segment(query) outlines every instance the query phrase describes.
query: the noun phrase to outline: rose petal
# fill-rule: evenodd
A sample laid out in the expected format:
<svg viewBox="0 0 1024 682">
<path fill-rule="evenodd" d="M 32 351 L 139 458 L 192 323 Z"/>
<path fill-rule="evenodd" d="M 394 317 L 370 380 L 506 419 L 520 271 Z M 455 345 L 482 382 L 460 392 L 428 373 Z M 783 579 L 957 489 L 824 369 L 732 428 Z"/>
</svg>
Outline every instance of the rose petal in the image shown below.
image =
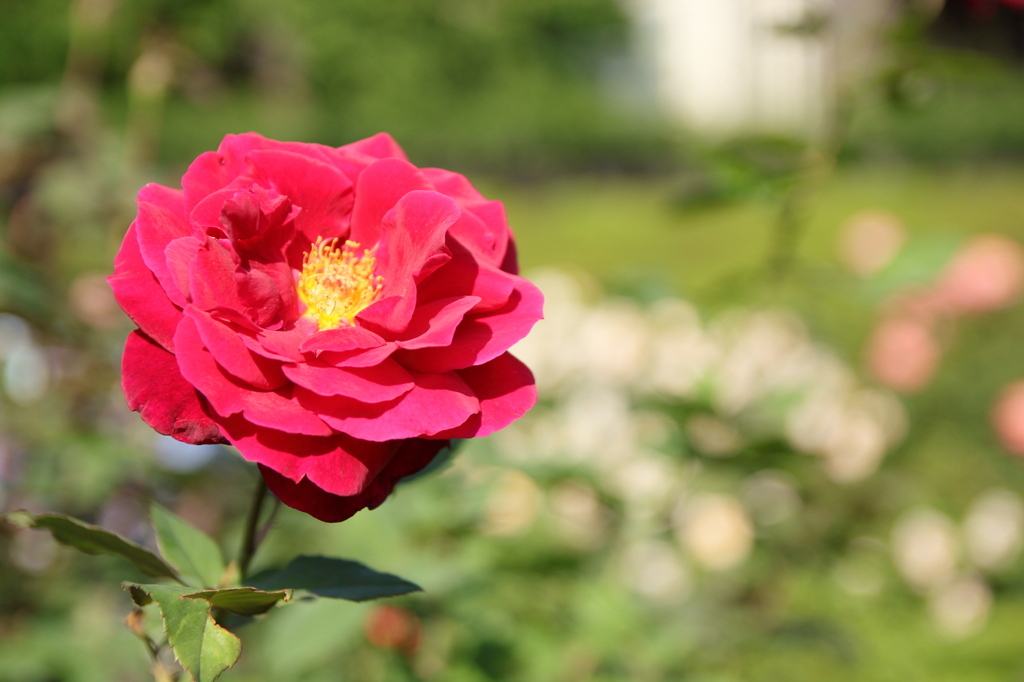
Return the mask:
<svg viewBox="0 0 1024 682">
<path fill-rule="evenodd" d="M 201 201 L 193 210 L 190 217 L 195 233 L 202 238 L 208 236 L 226 240 L 225 244 L 230 244 L 238 262 L 247 267 L 251 261 L 266 263 L 285 261 L 285 248 L 295 237 L 295 219 L 302 209 L 290 201 L 288 197 L 254 183 L 251 178 L 241 177 L 226 188 L 210 195 Z"/>
<path fill-rule="evenodd" d="M 380 347 L 365 349 L 358 349 L 342 352 L 325 351 L 312 354 L 307 354 L 307 358 L 311 355 L 331 366 L 340 367 L 370 367 L 383 362 L 392 355 L 397 347 L 395 343 L 389 342 Z"/>
<path fill-rule="evenodd" d="M 463 424 L 469 417 L 479 411 L 479 402 L 468 385 L 453 372 L 444 374 L 412 374 L 417 385 L 401 398 L 387 403 L 367 404 L 340 397 L 325 398 L 301 387 L 296 388 L 295 395 L 300 404 L 312 411 L 337 430 L 361 439 L 381 442 L 388 440 L 430 436 Z"/>
<path fill-rule="evenodd" d="M 191 264 L 190 287 L 193 305 L 203 310 L 211 311 L 218 308 L 222 308 L 241 312 L 245 308 L 239 293 L 238 282 L 235 275 L 238 265 L 235 255 L 219 241 L 208 238 L 206 243 L 197 252 Z"/>
<path fill-rule="evenodd" d="M 383 277 L 382 300 L 368 307 L 358 315 L 357 319 L 371 327 L 398 333 L 406 328 L 416 305 L 416 273 L 430 257 L 444 249 L 444 236 L 447 229 L 459 216 L 459 209 L 450 198 L 433 191 L 411 191 L 401 198 L 383 221 L 383 231 L 378 251 L 379 275 Z"/>
<path fill-rule="evenodd" d="M 500 270 L 515 275 L 519 275 L 520 271 L 518 261 L 516 243 L 510 232 L 507 243 L 505 255 L 500 266 Z"/>
<path fill-rule="evenodd" d="M 252 261 L 249 268 L 235 274 L 235 278 L 238 283 L 238 294 L 246 314 L 251 319 L 260 327 L 269 327 L 282 321 L 290 322 L 298 318 L 298 299 L 291 270 L 286 263 L 263 263 Z"/>
<path fill-rule="evenodd" d="M 137 196 L 138 200 L 159 206 L 172 214 L 182 224 L 187 225 L 187 215 L 184 210 L 184 196 L 183 191 L 155 183 L 148 183 L 140 189 Z"/>
<path fill-rule="evenodd" d="M 452 254 L 452 260 L 418 286 L 417 299 L 421 304 L 429 301 L 456 296 L 477 296 L 481 301 L 473 308 L 474 312 L 496 311 L 506 305 L 518 280 L 515 276 L 509 274 L 476 259 L 469 250 L 448 234 L 446 241 L 446 246 Z"/>
<path fill-rule="evenodd" d="M 470 182 L 464 175 L 443 169 L 437 168 L 424 168 L 420 170 L 437 191 L 453 198 L 462 206 L 474 205 L 488 201 Z"/>
<path fill-rule="evenodd" d="M 167 350 L 173 351 L 173 337 L 182 312 L 167 297 L 162 287 L 143 261 L 137 241 L 134 222 L 127 231 L 115 261 L 115 272 L 107 280 L 118 303 L 141 330 Z"/>
<path fill-rule="evenodd" d="M 393 138 L 387 133 L 383 132 L 341 147 L 337 150 L 342 153 L 356 153 L 378 159 L 395 158 L 408 161 L 405 153 Z"/>
<path fill-rule="evenodd" d="M 537 321 L 542 318 L 543 296 L 537 288 L 526 280 L 520 279 L 507 305 L 498 311 L 477 316 L 473 315 L 467 316 L 459 326 L 451 343 L 448 347 L 397 351 L 395 357 L 403 366 L 416 371 L 437 373 L 460 369 L 485 363 L 498 356 L 526 335 Z"/>
<path fill-rule="evenodd" d="M 392 158 L 408 161 L 404 153 L 394 140 L 387 133 L 380 133 L 372 137 L 331 150 L 331 162 L 344 173 L 355 184 L 359 177 L 366 168 L 381 159 Z"/>
<path fill-rule="evenodd" d="M 398 481 L 426 467 L 449 442 L 445 440 L 411 439 L 404 441 L 387 466 L 376 476 L 368 487 L 356 495 L 342 496 L 329 493 L 305 478 L 296 483 L 262 464 L 259 469 L 271 491 L 285 504 L 325 522 L 339 522 L 347 519 L 364 508 L 375 509 L 390 495 Z"/>
<path fill-rule="evenodd" d="M 311 243 L 319 235 L 326 240 L 344 235 L 348 230 L 349 216 L 353 202 L 352 183 L 341 171 L 331 165 L 297 153 L 274 150 L 261 150 L 248 153 L 251 174 L 259 183 L 272 188 L 290 199 L 293 204 L 301 208 L 295 219 L 295 228 L 304 234 L 306 243 Z"/>
<path fill-rule="evenodd" d="M 165 249 L 165 257 L 168 270 L 177 289 L 182 292 L 186 300 L 190 300 L 190 272 L 191 264 L 203 243 L 191 235 L 172 240 Z"/>
<path fill-rule="evenodd" d="M 171 301 L 182 308 L 187 302 L 185 296 L 178 287 L 167 265 L 165 250 L 170 242 L 181 237 L 189 237 L 192 230 L 174 211 L 160 205 L 139 201 L 137 216 L 135 221 L 136 233 L 142 259 L 157 279 Z"/>
<path fill-rule="evenodd" d="M 488 264 L 505 269 L 502 265 L 508 257 L 508 249 L 512 233 L 509 227 L 503 202 L 489 200 L 479 193 L 463 175 L 441 169 L 429 168 L 422 171 L 437 190 L 453 198 L 463 210 L 463 216 L 470 215 L 481 222 L 466 220 L 451 228 L 450 233 L 454 234 L 468 246 L 478 252 Z M 519 273 L 515 271 L 505 270 L 514 274 Z"/>
<path fill-rule="evenodd" d="M 304 340 L 310 336 L 316 329 L 316 323 L 301 317 L 292 327 L 280 330 L 260 330 L 256 337 L 263 351 L 252 349 L 272 359 L 284 358 L 293 362 L 302 362 L 304 357 L 299 349 Z"/>
<path fill-rule="evenodd" d="M 206 244 L 198 250 L 191 264 L 190 286 L 193 304 L 198 308 L 206 311 L 231 310 L 244 315 L 252 324 L 252 328 L 269 326 L 276 321 L 297 319 L 297 297 L 291 272 L 286 263 L 274 263 L 266 264 L 251 260 L 248 268 L 243 268 L 238 262 L 234 253 L 220 240 L 208 238 Z"/>
<path fill-rule="evenodd" d="M 300 346 L 300 351 L 304 353 L 319 351 L 334 351 L 341 352 L 353 350 L 374 348 L 384 345 L 385 341 L 378 335 L 369 330 L 352 326 L 346 326 L 316 332 L 304 340 Z"/>
<path fill-rule="evenodd" d="M 504 235 L 497 235 L 476 215 L 468 209 L 463 210 L 459 218 L 449 229 L 449 234 L 474 253 L 474 258 L 482 263 L 496 267 L 500 262 L 503 255 L 505 242 Z M 500 246 L 501 255 L 497 254 Z"/>
<path fill-rule="evenodd" d="M 430 189 L 430 184 L 415 166 L 399 158 L 386 158 L 372 164 L 363 171 L 356 184 L 355 199 L 352 214 L 350 239 L 369 249 L 381 239 L 383 217 L 410 191 Z"/>
<path fill-rule="evenodd" d="M 225 205 L 239 194 L 252 193 L 250 188 L 251 182 L 246 178 L 236 178 L 233 182 L 223 188 L 204 197 L 196 203 L 189 215 L 189 221 L 193 227 L 195 236 L 207 235 L 216 238 L 228 238 L 228 233 L 222 221 Z"/>
<path fill-rule="evenodd" d="M 471 296 L 441 299 L 418 306 L 414 312 L 408 328 L 403 335 L 406 339 L 397 341 L 397 347 L 408 349 L 443 346 L 449 345 L 458 326 L 466 313 L 480 301 L 479 297 Z"/>
<path fill-rule="evenodd" d="M 238 333 L 207 313 L 189 305 L 183 312 L 191 318 L 196 327 L 203 344 L 209 351 L 220 367 L 236 378 L 259 390 L 276 390 L 288 384 L 288 380 L 282 372 L 280 363 L 251 353 Z"/>
<path fill-rule="evenodd" d="M 490 264 L 501 267 L 504 262 L 509 256 L 508 251 L 512 244 L 512 232 L 508 225 L 504 204 L 499 201 L 487 201 L 481 204 L 475 204 L 467 209 L 486 225 L 487 232 L 493 240 L 493 245 L 489 252 L 484 252 Z M 457 230 L 456 235 L 462 240 L 467 239 L 467 234 Z M 514 252 L 512 258 L 514 264 L 515 260 Z M 517 270 L 511 274 L 517 274 Z"/>
<path fill-rule="evenodd" d="M 329 437 L 312 437 L 258 427 L 237 416 L 217 420 L 222 431 L 231 444 L 235 446 L 246 460 L 258 463 L 293 481 L 298 481 L 307 478 L 324 490 L 337 495 L 354 495 L 360 493 L 389 462 L 399 447 L 398 443 L 378 443 L 363 441 L 341 434 L 336 434 Z"/>
<path fill-rule="evenodd" d="M 488 362 L 456 372 L 472 389 L 480 402 L 480 413 L 470 418 L 464 425 L 436 435 L 448 438 L 466 438 L 486 436 L 507 426 L 522 416 L 533 407 L 537 399 L 537 390 L 532 372 L 518 359 L 507 352 Z"/>
<path fill-rule="evenodd" d="M 144 421 L 159 433 L 171 436 L 180 441 L 195 444 L 216 443 L 225 442 L 218 428 L 202 407 L 199 396 L 194 387 L 183 379 L 179 371 L 175 356 L 137 330 L 128 335 L 122 359 L 122 386 L 130 409 L 139 412 Z"/>
<path fill-rule="evenodd" d="M 274 391 L 258 391 L 235 380 L 218 365 L 212 355 L 204 346 L 194 321 L 184 316 L 178 327 L 175 337 L 176 356 L 182 376 L 190 383 L 207 399 L 214 410 L 223 417 L 243 413 L 246 419 L 255 425 L 284 431 L 288 433 L 316 436 L 327 436 L 332 434 L 331 430 L 322 420 L 292 400 L 285 389 Z"/>
<path fill-rule="evenodd" d="M 296 384 L 322 396 L 343 396 L 367 403 L 378 403 L 393 400 L 411 391 L 414 385 L 413 377 L 396 362 L 389 358 L 374 366 L 362 368 L 339 368 L 316 361 L 293 365 L 284 365 L 283 370 L 285 376 Z"/>
<path fill-rule="evenodd" d="M 216 152 L 205 152 L 195 159 L 187 170 L 182 179 L 185 215 L 190 215 L 197 204 L 211 194 L 227 186 L 247 171 L 245 156 L 249 151 L 277 146 L 281 144 L 254 133 L 247 133 L 240 135 L 228 135 L 223 139 Z"/>
</svg>

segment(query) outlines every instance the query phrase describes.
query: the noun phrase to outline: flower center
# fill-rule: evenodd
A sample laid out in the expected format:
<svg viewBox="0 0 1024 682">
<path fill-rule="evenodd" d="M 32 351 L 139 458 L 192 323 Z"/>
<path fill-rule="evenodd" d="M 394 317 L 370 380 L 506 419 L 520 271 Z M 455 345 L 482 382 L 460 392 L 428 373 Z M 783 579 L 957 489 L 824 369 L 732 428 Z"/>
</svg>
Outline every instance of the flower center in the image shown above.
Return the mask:
<svg viewBox="0 0 1024 682">
<path fill-rule="evenodd" d="M 297 287 L 298 295 L 307 307 L 306 315 L 316 320 L 320 330 L 336 328 L 345 323 L 351 326 L 356 315 L 378 299 L 383 284 L 383 277 L 373 275 L 375 262 L 374 249 L 363 250 L 358 254 L 359 244 L 352 241 L 345 241 L 341 248 L 337 247 L 338 238 L 325 241 L 319 236 L 310 251 L 304 254 L 303 265 Z"/>
</svg>

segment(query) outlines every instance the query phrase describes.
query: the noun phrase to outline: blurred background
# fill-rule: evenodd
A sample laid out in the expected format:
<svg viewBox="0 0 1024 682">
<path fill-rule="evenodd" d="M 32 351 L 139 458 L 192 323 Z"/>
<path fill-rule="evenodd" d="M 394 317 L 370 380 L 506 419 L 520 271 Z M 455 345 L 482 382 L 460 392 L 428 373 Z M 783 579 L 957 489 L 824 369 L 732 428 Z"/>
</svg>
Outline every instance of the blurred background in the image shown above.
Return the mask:
<svg viewBox="0 0 1024 682">
<path fill-rule="evenodd" d="M 284 508 L 254 567 L 271 566 L 301 552 L 346 556 L 418 582 L 426 592 L 375 606 L 325 601 L 290 604 L 242 630 L 243 659 L 224 679 L 282 681 L 615 681 L 1024 680 L 1024 467 L 1024 248 L 1024 2 L 1018 0 L 146 0 L 0 0 L 0 509 L 62 510 L 151 545 L 146 506 L 156 499 L 218 538 L 232 556 L 256 473 L 227 448 L 187 446 L 153 434 L 124 404 L 117 371 L 129 325 L 104 283 L 145 181 L 176 186 L 189 161 L 228 134 L 254 130 L 270 137 L 338 145 L 385 130 L 393 134 L 417 165 L 457 169 L 507 207 L 525 271 L 547 294 L 546 319 L 515 351 L 536 371 L 542 401 L 525 419 L 495 436 L 467 444 L 445 472 L 407 483 L 381 508 L 331 526 Z M 75 555 L 39 532 L 0 527 L 0 682 L 148 680 L 145 651 L 121 623 L 131 604 L 116 582 L 140 577 L 116 560 Z"/>
</svg>

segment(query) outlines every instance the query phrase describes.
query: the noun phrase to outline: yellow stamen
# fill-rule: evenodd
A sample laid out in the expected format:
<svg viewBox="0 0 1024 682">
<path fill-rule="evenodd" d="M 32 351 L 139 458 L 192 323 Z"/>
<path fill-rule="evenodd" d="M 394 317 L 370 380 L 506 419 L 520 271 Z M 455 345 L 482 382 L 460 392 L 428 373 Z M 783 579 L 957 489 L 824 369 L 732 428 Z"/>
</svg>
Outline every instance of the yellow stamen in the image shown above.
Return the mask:
<svg viewBox="0 0 1024 682">
<path fill-rule="evenodd" d="M 319 236 L 310 251 L 304 254 L 303 265 L 297 288 L 299 297 L 307 306 L 306 315 L 316 320 L 320 330 L 336 328 L 345 323 L 351 326 L 356 315 L 378 299 L 383 285 L 383 278 L 373 274 L 375 262 L 375 249 L 364 250 L 358 256 L 359 243 L 347 240 L 341 248 L 337 248 L 338 238 L 325 241 Z"/>
</svg>

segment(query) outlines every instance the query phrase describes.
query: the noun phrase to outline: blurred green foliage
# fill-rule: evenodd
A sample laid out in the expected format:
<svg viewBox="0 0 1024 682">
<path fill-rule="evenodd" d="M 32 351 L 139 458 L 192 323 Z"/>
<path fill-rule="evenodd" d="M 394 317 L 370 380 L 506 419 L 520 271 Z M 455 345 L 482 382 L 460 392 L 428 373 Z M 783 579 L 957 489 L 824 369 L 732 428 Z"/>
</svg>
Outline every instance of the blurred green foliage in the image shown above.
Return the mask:
<svg viewBox="0 0 1024 682">
<path fill-rule="evenodd" d="M 273 138 L 314 139 L 334 146 L 387 129 L 424 163 L 482 167 L 528 175 L 561 170 L 632 169 L 666 165 L 667 129 L 615 113 L 597 86 L 607 62 L 626 53 L 627 25 L 614 0 L 402 0 L 383 4 L 367 0 L 267 2 L 256 0 L 197 2 L 91 0 L 77 3 L 83 50 L 92 53 L 107 112 L 114 120 L 125 117 L 125 82 L 141 48 L 159 43 L 172 52 L 175 86 L 167 104 L 160 151 L 161 161 L 179 165 L 217 144 L 224 130 L 258 129 Z M 0 36 L 0 87 L 58 81 L 66 64 L 68 2 L 6 4 Z"/>
<path fill-rule="evenodd" d="M 505 200 L 526 269 L 553 265 L 593 274 L 612 293 L 643 309 L 668 296 L 685 296 L 707 320 L 736 306 L 796 310 L 814 344 L 830 348 L 860 377 L 866 343 L 890 293 L 932 283 L 970 232 L 1000 232 L 1024 240 L 1023 173 L 1013 163 L 1024 151 L 1024 82 L 1018 66 L 930 46 L 913 26 L 894 37 L 885 72 L 856 96 L 840 148 L 841 167 L 808 181 L 814 157 L 802 142 L 767 137 L 700 145 L 657 119 L 619 112 L 602 85 L 606 67 L 628 51 L 629 26 L 613 0 L 192 1 L 140 0 L 0 0 L 0 357 L 0 507 L 70 512 L 152 546 L 146 508 L 155 500 L 217 537 L 227 558 L 236 556 L 254 472 L 228 450 L 182 450 L 151 433 L 124 405 L 117 369 L 128 322 L 113 306 L 102 280 L 133 213 L 133 194 L 147 180 L 176 185 L 184 165 L 227 133 L 253 129 L 273 137 L 338 144 L 388 129 L 419 163 L 467 171 L 488 196 Z M 993 434 L 988 413 L 1004 385 L 1024 375 L 1024 310 L 1017 305 L 991 314 L 958 318 L 940 327 L 942 361 L 930 386 L 904 401 L 911 428 L 874 477 L 843 486 L 775 433 L 750 432 L 734 457 L 703 454 L 686 430 L 689 417 L 714 414 L 706 398 L 660 402 L 628 395 L 630 410 L 664 415 L 671 434 L 652 449 L 694 490 L 736 494 L 766 467 L 789 475 L 802 510 L 784 522 L 757 525 L 752 554 L 742 566 L 719 572 L 688 564 L 693 582 L 689 599 L 650 599 L 623 578 L 622 558 L 637 539 L 628 504 L 589 462 L 523 463 L 495 438 L 470 445 L 448 472 L 406 484 L 383 508 L 330 527 L 286 508 L 254 568 L 281 564 L 299 552 L 348 556 L 423 584 L 427 593 L 395 600 L 422 640 L 381 647 L 372 627 L 375 606 L 300 601 L 242 629 L 243 659 L 224 679 L 325 681 L 648 680 L 1024 680 L 1018 635 L 1024 600 L 1020 560 L 985 577 L 995 601 L 988 624 L 976 634 L 951 642 L 934 627 L 925 598 L 908 588 L 889 555 L 895 520 L 916 505 L 927 504 L 959 523 L 977 496 L 993 486 L 1024 491 L 1024 472 Z M 34 533 L 0 531 L 0 682 L 146 680 L 146 654 L 120 621 L 131 605 L 116 582 L 143 578 L 112 558 L 73 556 Z M 849 217 L 867 208 L 886 208 L 904 221 L 909 243 L 889 269 L 865 281 L 838 267 L 836 237 Z M 596 495 L 601 543 L 580 546 L 561 537 L 554 502 L 570 483 Z M 494 532 L 493 507 L 510 472 L 529 477 L 542 501 L 532 522 L 512 533 Z M 674 548 L 671 510 L 661 509 L 644 521 L 645 537 Z M 798 191 L 796 239 L 779 240 L 782 210 Z M 872 594 L 850 593 L 849 572 L 879 580 Z M 784 396 L 754 417 L 777 420 L 793 400 Z M 537 419 L 557 413 L 558 397 L 545 395 Z M 791 250 L 784 269 L 772 264 L 780 243 Z M 608 169 L 645 174 L 594 178 Z M 611 302 L 592 284 L 589 302 Z M 748 414 L 728 425 L 748 428 Z"/>
<path fill-rule="evenodd" d="M 892 28 L 885 63 L 872 87 L 858 94 L 856 104 L 851 107 L 849 125 L 843 154 L 851 158 L 887 159 L 908 158 L 920 162 L 954 165 L 968 162 L 1015 161 L 1024 157 L 1024 121 L 1019 114 L 1024 108 L 1024 76 L 1019 59 L 1013 60 L 1000 49 L 985 50 L 984 41 L 970 50 L 935 41 L 935 34 L 945 35 L 933 27 L 929 18 L 911 14 Z M 996 33 L 1009 32 L 1012 26 L 996 20 L 982 26 Z M 959 25 L 961 35 L 971 35 L 970 21 Z"/>
</svg>

